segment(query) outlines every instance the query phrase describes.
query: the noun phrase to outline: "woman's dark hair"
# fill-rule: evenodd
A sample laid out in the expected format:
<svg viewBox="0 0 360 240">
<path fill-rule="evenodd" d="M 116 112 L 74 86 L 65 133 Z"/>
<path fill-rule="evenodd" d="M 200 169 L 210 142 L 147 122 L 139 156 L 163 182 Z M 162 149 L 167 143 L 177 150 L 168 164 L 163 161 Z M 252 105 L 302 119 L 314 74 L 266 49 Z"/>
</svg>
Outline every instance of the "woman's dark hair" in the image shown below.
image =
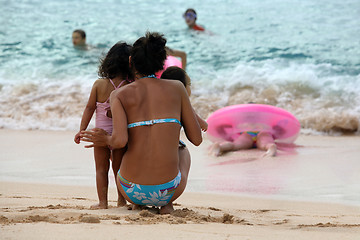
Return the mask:
<svg viewBox="0 0 360 240">
<path fill-rule="evenodd" d="M 77 29 L 72 32 L 74 33 L 79 33 L 83 40 L 84 39 L 86 38 L 86 34 L 84 30 L 78 29 Z"/>
<path fill-rule="evenodd" d="M 107 54 L 104 58 L 100 60 L 100 64 L 98 72 L 98 75 L 103 78 L 109 78 L 111 79 L 121 75 L 126 78 L 130 73 L 129 64 L 129 59 L 131 48 L 131 46 L 123 42 L 118 42 L 109 50 Z"/>
<path fill-rule="evenodd" d="M 162 79 L 178 80 L 182 82 L 185 88 L 187 86 L 186 77 L 186 72 L 181 68 L 174 66 L 170 66 L 172 67 L 169 67 L 162 73 L 161 78 Z"/>
<path fill-rule="evenodd" d="M 147 32 L 145 36 L 138 39 L 133 45 L 131 52 L 131 61 L 133 66 L 138 73 L 146 75 L 154 74 L 159 71 L 163 69 L 164 62 L 167 56 L 166 49 L 165 50 L 166 40 L 161 33 L 152 32 L 154 33 Z"/>
</svg>

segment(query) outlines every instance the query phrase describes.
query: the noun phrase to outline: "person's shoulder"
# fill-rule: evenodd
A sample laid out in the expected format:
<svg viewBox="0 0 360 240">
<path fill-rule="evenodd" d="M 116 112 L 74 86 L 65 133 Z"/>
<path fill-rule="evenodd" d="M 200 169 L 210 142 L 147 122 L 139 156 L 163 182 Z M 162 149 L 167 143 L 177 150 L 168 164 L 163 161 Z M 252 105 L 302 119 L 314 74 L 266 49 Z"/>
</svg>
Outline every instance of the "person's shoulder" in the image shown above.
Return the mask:
<svg viewBox="0 0 360 240">
<path fill-rule="evenodd" d="M 104 78 L 100 78 L 98 79 L 93 83 L 93 87 L 91 88 L 95 89 L 99 89 L 104 88 L 104 87 L 106 83 L 106 79 Z"/>
<path fill-rule="evenodd" d="M 183 83 L 181 81 L 172 79 L 159 79 L 159 80 L 164 82 L 166 84 L 171 85 L 175 87 L 179 87 L 183 86 Z"/>
<path fill-rule="evenodd" d="M 164 82 L 163 83 L 162 85 L 167 86 L 168 86 L 168 89 L 172 89 L 179 93 L 183 91 L 186 91 L 184 85 L 181 81 L 177 80 L 169 79 L 159 79 Z"/>
<path fill-rule="evenodd" d="M 112 92 L 113 93 L 117 95 L 130 94 L 136 89 L 136 85 L 135 82 L 130 82 L 132 83 L 129 83 L 125 85 L 124 85 L 117 89 Z"/>
<path fill-rule="evenodd" d="M 121 100 L 125 95 L 129 95 L 127 90 L 125 89 L 127 89 L 126 86 L 125 86 L 118 88 L 111 92 L 110 97 L 110 99 L 116 98 Z M 127 96 L 126 98 L 128 98 Z"/>
<path fill-rule="evenodd" d="M 101 78 L 97 79 L 94 83 L 94 86 L 100 86 L 108 83 L 108 79 L 106 78 Z"/>
<path fill-rule="evenodd" d="M 118 96 L 120 91 L 121 91 L 122 88 L 120 88 L 113 90 L 110 94 L 110 98 L 115 97 L 113 96 Z"/>
<path fill-rule="evenodd" d="M 198 25 L 195 25 L 193 28 L 193 30 L 201 31 L 205 31 L 205 28 Z"/>
<path fill-rule="evenodd" d="M 111 98 L 117 98 L 124 106 L 127 105 L 127 106 L 131 105 L 136 104 L 136 103 L 141 95 L 142 89 L 141 91 L 141 87 L 135 82 L 133 82 L 114 90 L 111 94 Z"/>
</svg>

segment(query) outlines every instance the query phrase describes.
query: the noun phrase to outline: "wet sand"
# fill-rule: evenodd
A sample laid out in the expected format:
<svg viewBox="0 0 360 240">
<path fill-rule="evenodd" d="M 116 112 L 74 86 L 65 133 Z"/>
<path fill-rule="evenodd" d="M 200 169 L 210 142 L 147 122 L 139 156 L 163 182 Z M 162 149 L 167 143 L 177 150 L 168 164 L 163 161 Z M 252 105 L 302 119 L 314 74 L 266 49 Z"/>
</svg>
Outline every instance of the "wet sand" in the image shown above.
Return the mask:
<svg viewBox="0 0 360 240">
<path fill-rule="evenodd" d="M 270 199 L 279 197 L 296 195 L 297 187 L 311 195 L 315 190 L 320 191 L 327 186 L 331 189 L 325 191 L 324 197 L 329 196 L 326 191 L 337 192 L 337 184 L 345 188 L 350 186 L 355 192 L 358 187 L 356 182 L 358 175 L 359 137 L 326 137 L 300 136 L 295 148 L 291 147 L 285 151 L 280 151 L 278 157 L 262 159 L 260 151 L 252 150 L 230 153 L 220 158 L 210 156 L 207 152 L 210 142 L 205 139 L 204 144 L 198 148 L 189 145 L 193 163 L 187 192 L 176 201 L 174 214 L 162 216 L 154 209 L 138 211 L 129 210 L 125 207 L 116 208 L 116 192 L 114 188 L 109 189 L 110 209 L 90 211 L 89 207 L 97 202 L 97 198 L 94 179 L 92 152 L 74 144 L 72 140 L 74 133 L 70 132 L 32 131 L 22 131 L 0 130 L 1 167 L 0 196 L 0 239 L 93 239 L 97 238 L 110 239 L 124 238 L 135 239 L 307 239 L 357 239 L 360 234 L 360 207 L 342 204 L 326 203 L 315 198 L 316 202 L 309 201 Z M 350 166 L 336 168 L 339 160 L 346 161 Z M 252 197 L 238 196 L 233 194 L 252 194 Z M 305 187 L 312 182 L 317 188 Z M 315 159 L 321 159 L 315 164 L 309 165 Z M 228 194 L 212 194 L 208 192 L 224 193 Z M 329 165 L 322 165 L 326 159 Z M 227 186 L 226 192 L 221 186 Z M 43 184 L 33 182 L 40 182 L 43 177 Z M 264 175 L 266 168 L 269 174 Z M 69 172 L 65 177 L 63 172 Z M 89 180 L 88 184 L 81 184 Z M 321 171 L 326 173 L 319 175 Z"/>
</svg>

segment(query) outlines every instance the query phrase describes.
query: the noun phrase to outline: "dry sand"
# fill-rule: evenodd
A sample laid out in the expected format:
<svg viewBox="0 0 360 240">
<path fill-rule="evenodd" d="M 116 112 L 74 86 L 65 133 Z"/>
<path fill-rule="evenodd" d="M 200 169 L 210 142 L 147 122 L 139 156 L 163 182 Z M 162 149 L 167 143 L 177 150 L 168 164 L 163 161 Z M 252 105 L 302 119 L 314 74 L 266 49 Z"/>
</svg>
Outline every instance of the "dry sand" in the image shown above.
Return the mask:
<svg viewBox="0 0 360 240">
<path fill-rule="evenodd" d="M 156 209 L 150 209 L 136 211 L 130 210 L 126 207 L 117 208 L 115 190 L 110 191 L 110 208 L 103 210 L 90 210 L 89 206 L 97 202 L 95 187 L 26 183 L 26 178 L 19 182 L 0 181 L 0 239 L 134 239 L 258 239 L 360 239 L 360 207 L 339 204 L 276 200 L 224 195 L 191 193 L 187 192 L 176 201 L 174 214 L 169 215 L 158 215 Z M 57 165 L 65 166 L 79 157 L 87 157 L 92 158 L 91 151 L 84 151 L 71 143 L 73 133 L 65 132 L 37 132 L 0 130 L 0 146 L 2 166 L 11 166 L 10 162 L 20 158 L 40 158 L 38 167 L 42 170 L 50 166 Z M 193 153 L 194 149 L 190 148 L 194 159 L 206 160 L 206 142 L 202 150 Z M 53 154 L 52 163 L 44 167 L 43 160 L 49 154 Z M 311 137 L 302 136 L 302 142 L 311 141 Z M 318 146 L 327 145 L 323 142 L 318 142 Z M 359 151 L 353 153 L 357 158 Z"/>
<path fill-rule="evenodd" d="M 103 210 L 90 210 L 89 206 L 97 202 L 93 187 L 81 187 L 1 182 L 0 187 L 0 220 L 1 226 L 0 239 L 165 239 L 328 239 L 359 239 L 360 233 L 360 211 L 359 207 L 353 207 L 336 204 L 330 204 L 272 200 L 207 194 L 185 193 L 175 204 L 175 212 L 170 215 L 160 215 L 153 209 L 133 211 L 123 207 L 117 208 L 115 201 L 110 202 L 110 208 Z"/>
</svg>

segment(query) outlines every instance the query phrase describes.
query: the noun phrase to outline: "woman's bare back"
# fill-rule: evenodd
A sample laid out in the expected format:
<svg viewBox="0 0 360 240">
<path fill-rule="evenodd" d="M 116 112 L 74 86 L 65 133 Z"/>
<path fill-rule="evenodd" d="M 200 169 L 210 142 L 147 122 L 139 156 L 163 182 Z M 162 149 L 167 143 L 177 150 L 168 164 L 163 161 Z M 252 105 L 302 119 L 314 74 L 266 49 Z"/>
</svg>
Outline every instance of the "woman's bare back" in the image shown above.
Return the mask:
<svg viewBox="0 0 360 240">
<path fill-rule="evenodd" d="M 153 125 L 133 127 L 128 129 L 129 138 L 127 151 L 123 158 L 120 171 L 122 176 L 130 181 L 142 184 L 157 184 L 166 182 L 174 178 L 178 173 L 178 146 L 180 130 L 181 126 L 177 123 L 158 123 Z M 181 102 L 182 95 L 178 84 L 171 81 L 149 78 L 140 79 L 119 90 L 117 94 L 126 113 L 127 119 L 127 124 L 157 119 L 176 119 L 181 121 Z"/>
</svg>

